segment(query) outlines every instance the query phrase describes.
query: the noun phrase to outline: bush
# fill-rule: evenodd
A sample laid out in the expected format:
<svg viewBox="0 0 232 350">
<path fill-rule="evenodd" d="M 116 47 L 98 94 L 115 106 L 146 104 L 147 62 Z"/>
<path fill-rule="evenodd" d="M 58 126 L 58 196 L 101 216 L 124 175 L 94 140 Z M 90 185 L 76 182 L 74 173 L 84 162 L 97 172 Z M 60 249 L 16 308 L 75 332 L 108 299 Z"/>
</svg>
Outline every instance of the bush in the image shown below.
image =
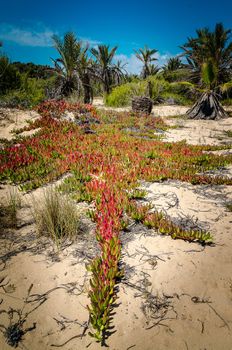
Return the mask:
<svg viewBox="0 0 232 350">
<path fill-rule="evenodd" d="M 107 106 L 116 107 L 126 106 L 130 104 L 132 95 L 132 90 L 131 83 L 126 83 L 128 84 L 124 84 L 113 89 L 111 93 L 105 97 L 105 103 Z"/>
<path fill-rule="evenodd" d="M 171 92 L 163 92 L 160 97 L 161 97 L 164 103 L 169 103 L 168 99 L 169 100 L 173 100 L 173 103 L 179 105 L 191 105 L 193 101 L 180 94 L 175 93 Z"/>
<path fill-rule="evenodd" d="M 5 56 L 0 56 L 0 95 L 5 94 L 9 91 L 16 89 L 20 87 L 20 75 L 15 67 L 10 63 L 9 59 Z"/>
<path fill-rule="evenodd" d="M 135 96 L 142 96 L 146 95 L 148 81 L 151 81 L 152 85 L 152 98 L 155 102 L 159 97 L 161 92 L 165 90 L 169 85 L 164 79 L 157 77 L 150 77 L 145 80 L 133 80 L 132 82 L 121 85 L 113 89 L 109 95 L 105 97 L 105 103 L 107 106 L 116 107 L 127 106 L 131 104 L 131 99 Z"/>
<path fill-rule="evenodd" d="M 178 70 L 172 71 L 165 71 L 162 73 L 166 81 L 171 82 L 177 82 L 186 81 L 190 78 L 190 74 L 188 69 L 183 69 L 183 68 Z"/>
<path fill-rule="evenodd" d="M 51 237 L 55 242 L 58 247 L 63 239 L 70 238 L 74 236 L 78 233 L 79 225 L 79 218 L 75 204 L 66 197 L 61 195 L 54 190 L 56 189 L 51 189 L 44 192 L 44 201 L 41 206 L 38 206 L 38 203 L 34 203 L 34 208 L 33 212 L 38 234 L 41 235 L 45 235 Z"/>
<path fill-rule="evenodd" d="M 152 98 L 154 102 L 158 102 L 160 98 L 161 94 L 169 89 L 169 83 L 166 81 L 160 76 L 155 76 L 157 77 L 150 77 L 146 80 L 149 81 L 150 81 L 152 86 Z M 147 87 L 147 83 L 146 81 L 146 85 Z"/>
<path fill-rule="evenodd" d="M 182 82 L 176 82 L 170 83 L 169 88 L 169 90 L 175 93 L 185 94 L 189 92 L 190 90 L 192 93 L 193 89 L 195 92 L 195 85 L 189 82 L 185 81 L 180 81 Z"/>
<path fill-rule="evenodd" d="M 225 106 L 232 106 L 232 98 L 229 98 L 222 100 L 222 104 Z"/>
<path fill-rule="evenodd" d="M 46 96 L 45 91 L 49 86 L 53 84 L 54 79 L 52 78 L 45 80 L 44 79 L 28 78 L 27 74 L 20 74 L 20 86 L 18 89 L 9 91 L 7 94 L 1 96 L 1 100 L 0 105 L 5 107 L 19 107 L 30 108 L 36 105 L 45 100 Z"/>
</svg>

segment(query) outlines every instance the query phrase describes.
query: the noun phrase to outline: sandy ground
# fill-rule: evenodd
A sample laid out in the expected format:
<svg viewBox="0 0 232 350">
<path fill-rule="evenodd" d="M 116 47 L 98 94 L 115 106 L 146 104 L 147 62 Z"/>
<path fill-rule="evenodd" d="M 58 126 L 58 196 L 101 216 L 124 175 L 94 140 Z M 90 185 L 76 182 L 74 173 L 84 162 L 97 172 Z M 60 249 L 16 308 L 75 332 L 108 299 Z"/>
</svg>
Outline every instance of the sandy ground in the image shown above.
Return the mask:
<svg viewBox="0 0 232 350">
<path fill-rule="evenodd" d="M 155 116 L 166 117 L 185 115 L 186 111 L 191 107 L 189 106 L 169 105 L 154 105 L 152 111 L 152 112 Z M 105 106 L 102 97 L 95 97 L 93 101 L 93 105 L 98 108 L 100 109 L 107 110 L 112 110 L 112 109 L 120 112 L 123 111 L 130 111 L 131 107 L 130 106 L 126 107 L 120 107 L 116 108 L 108 107 Z M 228 106 L 224 108 L 229 112 L 232 112 L 232 106 Z"/>
<path fill-rule="evenodd" d="M 118 297 L 112 324 L 114 328 L 107 342 L 110 350 L 161 350 L 165 349 L 178 350 L 232 350 L 232 213 L 227 210 L 225 204 L 232 201 L 232 186 L 196 186 L 176 181 L 167 181 L 163 183 L 140 183 L 147 192 L 146 201 L 150 202 L 158 209 L 164 210 L 175 220 L 189 227 L 200 227 L 212 232 L 215 244 L 207 247 L 159 236 L 152 230 L 147 230 L 141 225 L 132 225 L 129 233 L 122 234 L 122 248 L 125 277 L 118 287 Z M 81 218 L 81 233 L 73 244 L 66 243 L 58 253 L 53 243 L 45 238 L 37 238 L 31 212 L 32 194 L 21 194 L 23 204 L 18 215 L 18 229 L 0 233 L 0 324 L 6 327 L 11 323 L 10 314 L 2 313 L 1 310 L 19 309 L 25 321 L 22 329 L 33 328 L 24 335 L 19 348 L 31 350 L 43 350 L 60 348 L 55 346 L 62 345 L 63 350 L 86 349 L 100 349 L 100 345 L 93 342 L 86 332 L 81 338 L 89 317 L 87 313 L 89 277 L 84 266 L 96 255 L 97 248 L 94 236 L 94 225 L 85 217 L 84 213 L 87 207 L 83 204 L 79 206 Z M 232 140 L 225 135 L 224 130 L 232 130 L 232 118 L 218 122 L 203 122 L 172 118 L 166 121 L 179 128 L 169 130 L 164 136 L 170 141 L 185 139 L 190 143 L 199 144 L 225 144 Z M 11 186 L 0 185 L 0 199 L 4 202 Z M 11 349 L 2 333 L 0 333 L 0 350 Z M 43 189 L 38 189 L 33 192 L 35 202 L 39 204 L 43 194 Z M 8 135 L 9 124 L 0 127 L 1 135 Z M 24 116 L 25 120 L 35 116 L 33 112 L 21 112 Z M 169 116 L 171 112 L 176 114 L 175 106 L 166 107 L 166 112 Z M 231 167 L 223 170 L 232 177 Z M 14 120 L 16 112 L 12 110 L 10 120 Z M 165 107 L 161 106 L 160 113 L 165 111 Z M 18 319 L 14 313 L 14 322 Z"/>
<path fill-rule="evenodd" d="M 28 125 L 27 121 L 29 120 L 32 121 L 36 120 L 39 116 L 39 114 L 34 111 L 27 111 L 25 114 L 25 111 L 21 110 L 4 108 L 0 108 L 0 139 L 4 138 L 8 140 L 12 140 L 14 131 L 16 129 L 22 128 Z M 24 131 L 24 132 L 20 134 L 23 136 L 27 136 L 31 134 L 31 131 Z M 32 131 L 35 132 L 35 130 Z"/>
</svg>

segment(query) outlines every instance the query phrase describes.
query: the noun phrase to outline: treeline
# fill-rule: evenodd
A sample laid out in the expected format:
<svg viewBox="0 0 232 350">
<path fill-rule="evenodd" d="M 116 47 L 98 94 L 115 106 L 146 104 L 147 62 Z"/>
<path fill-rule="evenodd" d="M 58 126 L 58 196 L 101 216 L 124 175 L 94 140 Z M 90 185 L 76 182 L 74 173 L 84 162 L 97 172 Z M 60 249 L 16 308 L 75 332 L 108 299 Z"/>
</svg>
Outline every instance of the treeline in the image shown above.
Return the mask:
<svg viewBox="0 0 232 350">
<path fill-rule="evenodd" d="M 99 45 L 94 48 L 90 48 L 82 42 L 71 32 L 66 33 L 63 38 L 53 36 L 53 42 L 58 57 L 53 59 L 53 67 L 38 65 L 32 63 L 10 62 L 6 55 L 0 53 L 0 103 L 7 105 L 21 105 L 28 107 L 38 103 L 43 100 L 50 98 L 60 99 L 69 98 L 81 100 L 86 103 L 91 103 L 94 96 L 103 95 L 108 105 L 117 106 L 129 104 L 133 96 L 147 95 L 157 103 L 167 102 L 172 103 L 188 104 L 195 100 L 206 89 L 214 92 L 228 103 L 232 97 L 232 43 L 230 39 L 231 30 L 226 30 L 220 22 L 211 32 L 207 27 L 196 31 L 196 37 L 188 38 L 186 43 L 181 46 L 182 52 L 178 57 L 171 57 L 163 67 L 158 67 L 156 57 L 157 49 L 145 47 L 135 51 L 136 58 L 142 62 L 142 69 L 139 75 L 127 73 L 127 66 L 121 61 L 116 59 L 117 46 L 111 48 L 105 45 Z"/>
</svg>

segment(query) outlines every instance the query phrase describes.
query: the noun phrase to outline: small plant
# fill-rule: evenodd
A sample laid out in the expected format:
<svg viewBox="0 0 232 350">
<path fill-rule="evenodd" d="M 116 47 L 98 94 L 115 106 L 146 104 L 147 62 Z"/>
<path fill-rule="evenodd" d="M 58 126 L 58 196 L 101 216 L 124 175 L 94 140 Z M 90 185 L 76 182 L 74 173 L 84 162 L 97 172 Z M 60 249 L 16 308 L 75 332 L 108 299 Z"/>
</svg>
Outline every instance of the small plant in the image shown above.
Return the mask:
<svg viewBox="0 0 232 350">
<path fill-rule="evenodd" d="M 134 190 L 130 192 L 129 191 L 128 198 L 131 199 L 143 199 L 147 194 L 148 193 L 144 190 L 140 189 L 136 189 Z"/>
<path fill-rule="evenodd" d="M 146 158 L 152 159 L 150 160 L 157 159 L 160 157 L 158 153 L 159 152 L 157 152 L 153 150 L 152 150 L 148 152 L 146 156 L 148 157 Z"/>
<path fill-rule="evenodd" d="M 145 219 L 148 213 L 148 212 L 152 207 L 152 206 L 148 204 L 149 205 L 142 205 L 138 206 L 137 204 L 132 201 L 128 204 L 127 208 L 127 212 L 130 217 L 137 223 L 142 222 L 144 222 Z"/>
<path fill-rule="evenodd" d="M 231 212 L 232 212 L 232 200 L 230 203 L 229 201 L 226 205 L 227 210 Z"/>
<path fill-rule="evenodd" d="M 94 223 L 96 220 L 96 211 L 94 210 L 88 209 L 86 215 L 87 213 L 87 215 Z"/>
<path fill-rule="evenodd" d="M 18 210 L 21 206 L 21 199 L 19 195 L 15 189 L 14 189 L 9 192 L 8 197 L 6 201 L 6 204 L 1 204 L 0 207 L 0 225 L 4 228 L 16 228 L 17 226 L 17 212 Z"/>
<path fill-rule="evenodd" d="M 36 203 L 34 203 L 34 217 L 37 229 L 39 235 L 46 235 L 52 238 L 55 242 L 58 247 L 63 239 L 70 238 L 74 237 L 78 232 L 78 228 L 79 218 L 76 207 L 67 197 L 61 195 L 54 190 L 56 189 L 48 189 L 44 194 L 44 201 L 41 207 Z"/>
<path fill-rule="evenodd" d="M 122 231 L 127 232 L 129 231 L 129 219 L 127 217 L 123 217 L 120 222 L 121 227 L 120 228 Z"/>
<path fill-rule="evenodd" d="M 232 130 L 227 130 L 223 132 L 225 133 L 227 137 L 232 137 Z"/>
<path fill-rule="evenodd" d="M 90 181 L 91 177 L 87 175 L 85 176 L 80 173 L 74 175 L 76 176 L 71 176 L 65 179 L 63 183 L 58 187 L 58 190 L 64 193 L 66 193 L 71 194 L 71 198 L 78 202 L 82 202 L 85 201 L 90 203 L 93 199 L 89 192 L 86 191 L 86 189 L 85 184 Z"/>
<path fill-rule="evenodd" d="M 163 212 L 156 211 L 150 214 L 149 214 L 144 218 L 143 223 L 147 228 L 157 230 L 159 234 L 164 235 L 170 235 L 174 239 L 180 239 L 185 240 L 191 242 L 198 242 L 202 244 L 208 244 L 212 243 L 213 239 L 210 233 L 204 230 L 191 230 L 185 229 L 173 223 Z"/>
</svg>

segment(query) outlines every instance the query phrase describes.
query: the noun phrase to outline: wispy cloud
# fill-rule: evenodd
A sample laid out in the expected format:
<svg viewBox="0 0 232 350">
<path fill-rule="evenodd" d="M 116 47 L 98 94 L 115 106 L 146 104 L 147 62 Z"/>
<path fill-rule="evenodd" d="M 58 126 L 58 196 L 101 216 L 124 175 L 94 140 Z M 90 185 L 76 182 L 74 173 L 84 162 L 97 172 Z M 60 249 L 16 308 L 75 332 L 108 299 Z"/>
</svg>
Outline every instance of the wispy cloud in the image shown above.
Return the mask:
<svg viewBox="0 0 232 350">
<path fill-rule="evenodd" d="M 102 42 L 97 40 L 93 40 L 88 38 L 81 37 L 80 40 L 85 44 L 86 44 L 91 47 L 96 47 L 98 45 L 102 44 Z"/>
<path fill-rule="evenodd" d="M 114 56 L 115 61 L 121 60 L 120 61 L 124 64 L 126 64 L 125 68 L 128 73 L 137 74 L 139 74 L 143 66 L 141 61 L 137 59 L 137 58 L 134 53 L 129 56 L 122 54 L 118 54 Z"/>
<path fill-rule="evenodd" d="M 163 65 L 167 63 L 167 62 L 170 58 L 176 56 L 174 55 L 173 55 L 167 52 L 167 53 L 162 54 L 159 52 L 157 52 L 154 56 L 157 60 L 157 61 L 153 62 L 160 67 L 164 66 Z"/>
<path fill-rule="evenodd" d="M 19 27 L 8 24 L 1 24 L 0 27 L 0 39 L 3 41 L 10 41 L 18 44 L 23 46 L 42 47 L 48 47 L 52 46 L 52 41 L 51 37 L 55 34 L 55 32 L 49 29 L 45 28 L 43 30 L 39 29 L 23 29 Z"/>
<path fill-rule="evenodd" d="M 121 60 L 123 64 L 127 64 L 126 67 L 125 67 L 128 73 L 137 74 L 138 74 L 141 72 L 143 65 L 141 61 L 134 55 L 136 54 L 132 54 L 129 56 L 122 54 L 117 54 L 119 55 L 115 55 L 115 60 Z M 167 53 L 162 54 L 158 52 L 153 56 L 158 60 L 153 63 L 157 65 L 160 67 L 161 67 L 165 64 L 166 64 L 169 58 L 174 57 L 174 55 Z"/>
<path fill-rule="evenodd" d="M 6 24 L 0 24 L 0 40 L 13 42 L 23 46 L 40 47 L 49 47 L 53 46 L 52 39 L 53 34 L 60 34 L 57 32 L 45 27 L 40 23 L 37 24 L 32 28 L 27 29 L 4 23 Z M 102 42 L 88 38 L 82 38 L 81 36 L 80 40 L 85 44 L 87 44 L 92 47 L 102 43 Z"/>
</svg>

